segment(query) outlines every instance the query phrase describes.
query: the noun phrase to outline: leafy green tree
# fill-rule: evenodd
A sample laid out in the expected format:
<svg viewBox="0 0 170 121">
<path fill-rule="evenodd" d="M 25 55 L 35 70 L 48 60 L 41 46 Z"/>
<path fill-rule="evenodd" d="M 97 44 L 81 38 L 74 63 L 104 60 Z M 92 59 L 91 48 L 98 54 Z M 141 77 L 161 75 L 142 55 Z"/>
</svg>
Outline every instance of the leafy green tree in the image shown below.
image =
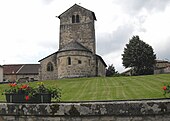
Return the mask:
<svg viewBox="0 0 170 121">
<path fill-rule="evenodd" d="M 106 76 L 113 76 L 114 74 L 118 74 L 118 72 L 116 71 L 114 66 L 113 65 L 112 63 L 111 66 L 110 64 L 106 70 Z"/>
<path fill-rule="evenodd" d="M 156 54 L 154 54 L 153 49 L 152 47 L 141 40 L 140 41 L 139 36 L 133 36 L 131 40 L 130 38 L 128 45 L 127 43 L 126 46 L 124 49 L 124 53 L 122 54 L 123 66 L 126 68 L 130 67 L 134 70 L 131 71 L 133 72 L 132 75 L 144 75 L 153 74 L 154 70 L 155 61 L 156 57 Z"/>
</svg>

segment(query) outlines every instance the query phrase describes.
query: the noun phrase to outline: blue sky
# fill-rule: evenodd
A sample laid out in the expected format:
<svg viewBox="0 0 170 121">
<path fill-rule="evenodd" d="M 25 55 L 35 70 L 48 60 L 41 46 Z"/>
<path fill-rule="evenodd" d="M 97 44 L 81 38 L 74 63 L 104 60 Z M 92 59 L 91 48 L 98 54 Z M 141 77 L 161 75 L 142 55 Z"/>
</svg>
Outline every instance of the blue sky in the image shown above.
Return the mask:
<svg viewBox="0 0 170 121">
<path fill-rule="evenodd" d="M 70 7 L 76 3 L 94 12 L 96 16 L 97 20 L 95 23 L 96 38 L 96 42 L 97 54 L 101 55 L 107 64 L 113 64 L 118 71 L 121 72 L 124 70 L 122 63 L 121 55 L 125 46 L 133 35 L 139 35 L 140 39 L 144 41 L 153 47 L 154 51 L 157 56 L 157 59 L 169 60 L 170 56 L 169 52 L 170 44 L 170 0 L 109 0 L 105 1 L 93 0 L 52 0 L 0 0 L 0 38 L 1 42 L 0 53 L 0 65 L 6 64 L 31 63 L 38 63 L 38 59 L 39 60 L 58 50 L 59 34 L 59 19 L 55 17 L 59 15 Z"/>
</svg>

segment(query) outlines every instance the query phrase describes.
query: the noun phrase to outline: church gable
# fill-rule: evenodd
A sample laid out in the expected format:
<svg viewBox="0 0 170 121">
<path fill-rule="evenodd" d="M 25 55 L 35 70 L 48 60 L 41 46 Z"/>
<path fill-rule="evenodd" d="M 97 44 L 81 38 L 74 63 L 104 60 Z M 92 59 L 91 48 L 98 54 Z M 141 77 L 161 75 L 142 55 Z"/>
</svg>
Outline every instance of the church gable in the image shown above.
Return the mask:
<svg viewBox="0 0 170 121">
<path fill-rule="evenodd" d="M 40 76 L 39 74 L 40 78 L 41 79 L 46 80 L 50 80 L 58 78 L 57 75 L 57 53 L 56 52 L 44 58 L 39 61 L 41 66 L 40 67 Z"/>
<path fill-rule="evenodd" d="M 57 17 L 60 19 L 61 23 L 66 24 L 66 23 L 68 24 L 72 23 L 87 22 L 91 21 L 96 20 L 96 18 L 94 12 L 91 11 L 76 4 L 74 5 L 64 12 Z"/>
</svg>

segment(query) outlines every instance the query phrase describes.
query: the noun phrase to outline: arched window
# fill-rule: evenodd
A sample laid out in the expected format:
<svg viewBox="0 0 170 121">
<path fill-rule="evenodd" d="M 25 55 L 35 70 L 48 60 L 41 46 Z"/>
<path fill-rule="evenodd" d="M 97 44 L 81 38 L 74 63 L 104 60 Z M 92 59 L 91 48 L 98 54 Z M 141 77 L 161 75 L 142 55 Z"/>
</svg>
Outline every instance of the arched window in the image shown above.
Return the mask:
<svg viewBox="0 0 170 121">
<path fill-rule="evenodd" d="M 68 65 L 71 65 L 71 57 L 69 57 L 67 58 L 68 62 Z"/>
<path fill-rule="evenodd" d="M 47 71 L 53 71 L 53 65 L 50 61 L 47 65 Z"/>
<path fill-rule="evenodd" d="M 75 23 L 75 15 L 72 15 L 72 23 Z"/>
<path fill-rule="evenodd" d="M 76 15 L 76 23 L 79 23 L 80 22 L 79 17 L 79 15 Z"/>
</svg>

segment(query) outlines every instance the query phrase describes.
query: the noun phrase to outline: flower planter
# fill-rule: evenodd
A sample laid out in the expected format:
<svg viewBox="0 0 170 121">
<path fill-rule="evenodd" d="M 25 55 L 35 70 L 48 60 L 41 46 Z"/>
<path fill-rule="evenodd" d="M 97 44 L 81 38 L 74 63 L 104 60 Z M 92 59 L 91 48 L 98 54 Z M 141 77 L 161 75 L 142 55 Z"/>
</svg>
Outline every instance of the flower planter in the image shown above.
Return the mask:
<svg viewBox="0 0 170 121">
<path fill-rule="evenodd" d="M 51 101 L 51 94 L 37 94 L 32 97 L 30 97 L 27 101 L 25 97 L 27 96 L 24 94 L 5 94 L 6 96 L 6 101 L 9 103 L 50 103 Z"/>
<path fill-rule="evenodd" d="M 3 93 L 6 97 L 6 101 L 10 103 L 50 103 L 52 98 L 56 100 L 57 101 L 59 101 L 61 96 L 61 93 L 59 88 L 55 87 L 45 87 L 43 83 L 41 82 L 37 83 L 38 86 L 34 87 L 29 86 L 28 84 L 24 84 L 10 83 L 9 85 L 9 89 L 5 89 Z"/>
</svg>

